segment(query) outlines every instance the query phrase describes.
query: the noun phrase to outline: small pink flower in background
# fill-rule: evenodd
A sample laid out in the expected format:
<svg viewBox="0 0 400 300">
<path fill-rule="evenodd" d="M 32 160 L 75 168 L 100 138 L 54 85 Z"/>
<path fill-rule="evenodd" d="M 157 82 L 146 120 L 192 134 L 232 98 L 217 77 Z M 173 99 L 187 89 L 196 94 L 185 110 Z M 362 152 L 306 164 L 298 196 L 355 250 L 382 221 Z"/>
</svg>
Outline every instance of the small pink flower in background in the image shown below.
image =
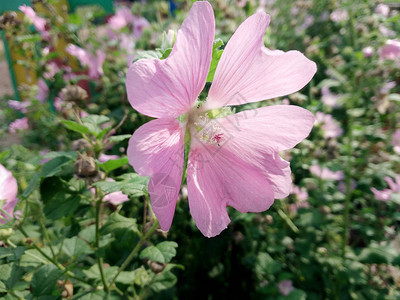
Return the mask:
<svg viewBox="0 0 400 300">
<path fill-rule="evenodd" d="M 306 190 L 306 189 L 298 187 L 299 186 L 293 185 L 290 194 L 292 194 L 296 195 L 298 201 L 301 202 L 305 202 L 307 201 L 309 196 Z"/>
<path fill-rule="evenodd" d="M 112 204 L 114 205 L 118 205 L 125 202 L 129 200 L 129 197 L 121 192 L 122 191 L 116 191 L 118 192 L 113 192 L 108 194 L 103 197 L 103 202 L 107 202 Z M 106 181 L 111 182 L 113 182 L 116 181 L 111 178 L 106 178 Z M 89 190 L 93 193 L 91 194 L 95 194 L 95 190 L 96 189 L 92 188 Z"/>
<path fill-rule="evenodd" d="M 378 200 L 386 202 L 390 200 L 393 193 L 400 193 L 400 176 L 395 176 L 395 181 L 390 177 L 386 176 L 388 177 L 385 177 L 385 180 L 389 186 L 389 189 L 380 190 L 374 189 L 376 188 L 371 188 L 371 190 L 376 198 Z"/>
<path fill-rule="evenodd" d="M 7 212 L 11 217 L 13 217 L 16 204 L 18 200 L 17 198 L 18 188 L 17 182 L 10 171 L 7 170 L 4 166 L 0 164 L 0 208 Z M 6 214 L 0 211 L 0 223 L 4 224 L 8 218 Z"/>
<path fill-rule="evenodd" d="M 335 9 L 330 15 L 330 17 L 331 21 L 336 22 L 338 22 L 347 21 L 349 16 L 347 10 L 341 9 Z"/>
<path fill-rule="evenodd" d="M 380 50 L 380 58 L 382 59 L 393 60 L 400 59 L 400 41 L 396 40 L 387 40 L 385 46 L 383 46 Z"/>
<path fill-rule="evenodd" d="M 27 112 L 27 108 L 30 104 L 30 102 L 28 101 L 24 101 L 8 100 L 8 103 L 9 107 L 15 110 L 20 111 L 23 113 L 25 113 Z"/>
<path fill-rule="evenodd" d="M 24 130 L 29 129 L 28 119 L 26 117 L 22 117 L 24 118 L 17 119 L 11 123 L 9 125 L 9 132 L 11 133 L 15 133 L 19 130 Z"/>
<path fill-rule="evenodd" d="M 54 78 L 55 74 L 59 72 L 60 71 L 60 67 L 55 62 L 51 62 L 47 64 L 46 68 L 46 72 L 44 72 L 43 77 L 49 80 L 52 80 Z"/>
<path fill-rule="evenodd" d="M 385 17 L 389 16 L 390 10 L 389 6 L 385 5 L 387 4 L 380 3 L 382 4 L 378 4 L 375 10 L 375 13 L 381 15 Z"/>
<path fill-rule="evenodd" d="M 321 97 L 321 99 L 324 104 L 330 107 L 336 108 L 338 107 L 338 103 L 339 95 L 332 93 L 328 87 L 325 86 L 321 88 L 322 99 Z"/>
<path fill-rule="evenodd" d="M 38 87 L 38 91 L 36 97 L 37 100 L 39 100 L 39 102 L 44 103 L 47 99 L 49 93 L 49 89 L 46 82 L 41 78 L 38 81 L 37 85 Z"/>
<path fill-rule="evenodd" d="M 397 129 L 392 136 L 392 144 L 394 148 L 394 151 L 398 153 L 400 153 L 400 129 Z"/>
<path fill-rule="evenodd" d="M 294 290 L 293 284 L 291 280 L 282 280 L 278 285 L 279 290 L 282 295 L 287 296 Z"/>
<path fill-rule="evenodd" d="M 63 106 L 65 102 L 62 98 L 58 97 L 56 97 L 53 102 L 54 107 L 57 111 L 61 111 L 62 110 L 62 106 Z"/>
<path fill-rule="evenodd" d="M 247 3 L 248 2 L 250 1 L 248 0 L 239 0 L 237 1 L 236 2 L 236 3 L 239 8 L 243 8 Z"/>
<path fill-rule="evenodd" d="M 334 180 L 338 181 L 344 179 L 344 175 L 342 171 L 332 171 L 329 169 L 325 167 L 321 168 L 321 166 L 317 165 L 312 165 L 310 168 L 310 173 L 324 180 Z"/>
<path fill-rule="evenodd" d="M 296 195 L 297 201 L 298 202 L 289 205 L 289 209 L 291 213 L 296 213 L 299 208 L 307 208 L 310 206 L 307 200 L 309 196 L 306 190 L 297 186 L 293 185 L 290 194 L 292 194 Z"/>
<path fill-rule="evenodd" d="M 110 160 L 114 160 L 120 158 L 120 156 L 116 155 L 111 155 L 101 154 L 99 157 L 99 162 L 103 163 Z"/>
<path fill-rule="evenodd" d="M 115 15 L 113 16 L 109 19 L 108 23 L 111 28 L 115 30 L 119 30 L 131 24 L 133 24 L 134 20 L 134 16 L 132 13 L 130 8 L 126 7 L 118 7 L 116 11 Z"/>
<path fill-rule="evenodd" d="M 38 32 L 40 32 L 43 38 L 47 40 L 50 38 L 50 34 L 46 28 L 46 23 L 47 23 L 45 19 L 40 17 L 36 15 L 36 12 L 32 9 L 34 8 L 24 5 L 20 6 L 19 5 L 19 10 L 23 12 L 25 16 L 28 19 L 32 22 Z"/>
<path fill-rule="evenodd" d="M 138 39 L 142 36 L 143 30 L 145 28 L 150 27 L 150 22 L 149 24 L 148 20 L 143 17 L 139 16 L 134 16 L 133 28 L 133 32 L 134 36 Z"/>
<path fill-rule="evenodd" d="M 89 71 L 89 77 L 96 79 L 104 74 L 102 67 L 106 57 L 105 53 L 99 49 L 96 52 L 96 56 L 86 50 L 72 44 L 70 44 L 66 47 L 66 51 L 71 55 L 76 57 L 80 61 L 81 65 L 88 67 Z"/>
<path fill-rule="evenodd" d="M 380 90 L 380 93 L 383 94 L 388 94 L 392 88 L 396 87 L 396 82 L 394 81 L 390 81 L 392 82 L 386 82 Z"/>
<path fill-rule="evenodd" d="M 368 58 L 372 56 L 374 52 L 374 49 L 370 46 L 363 48 L 362 51 L 364 55 L 365 58 Z"/>
<path fill-rule="evenodd" d="M 304 22 L 301 27 L 304 31 L 305 30 L 314 24 L 315 19 L 314 16 L 310 15 L 307 15 L 305 18 Z"/>
<path fill-rule="evenodd" d="M 45 158 L 45 156 L 51 151 L 48 149 L 43 149 L 45 150 L 41 150 L 39 153 L 40 156 L 42 156 L 42 159 L 40 163 L 43 164 L 51 160 L 51 158 Z"/>
<path fill-rule="evenodd" d="M 212 7 L 208 2 L 199 1 L 194 3 L 186 19 L 178 32 L 171 54 L 166 60 L 142 59 L 132 64 L 128 70 L 126 83 L 128 98 L 133 108 L 142 114 L 155 118 L 135 131 L 129 142 L 127 153 L 130 163 L 141 176 L 150 176 L 149 187 L 152 207 L 163 231 L 168 231 L 172 222 L 181 184 L 184 162 L 184 139 L 186 130 L 191 133 L 191 141 L 187 172 L 188 197 L 190 211 L 200 231 L 207 237 L 217 236 L 231 222 L 225 207 L 229 205 L 241 212 L 263 212 L 272 205 L 275 198 L 285 198 L 291 190 L 290 164 L 279 156 L 280 151 L 290 149 L 307 137 L 315 120 L 309 111 L 293 105 L 275 105 L 214 118 L 210 117 L 208 110 L 217 109 L 227 112 L 226 106 L 234 106 L 282 96 L 298 91 L 308 83 L 316 72 L 316 65 L 297 51 L 272 51 L 264 47 L 263 37 L 271 18 L 263 12 L 256 13 L 242 23 L 227 44 L 217 67 L 207 100 L 201 105 L 195 101 L 205 85 L 210 66 L 214 38 L 215 24 Z"/>
<path fill-rule="evenodd" d="M 321 127 L 323 131 L 325 139 L 326 138 L 335 138 L 340 136 L 343 134 L 343 130 L 339 125 L 339 124 L 330 114 L 326 114 L 321 112 L 317 112 L 315 116 L 315 124 L 321 124 Z"/>
<path fill-rule="evenodd" d="M 393 192 L 389 189 L 387 189 L 381 190 L 381 191 L 374 188 L 371 188 L 371 190 L 373 193 L 376 199 L 380 201 L 386 202 L 390 200 L 392 193 Z"/>
<path fill-rule="evenodd" d="M 396 36 L 396 32 L 388 28 L 382 24 L 380 24 L 378 28 L 379 28 L 379 32 L 385 37 L 390 37 L 388 38 Z"/>
</svg>

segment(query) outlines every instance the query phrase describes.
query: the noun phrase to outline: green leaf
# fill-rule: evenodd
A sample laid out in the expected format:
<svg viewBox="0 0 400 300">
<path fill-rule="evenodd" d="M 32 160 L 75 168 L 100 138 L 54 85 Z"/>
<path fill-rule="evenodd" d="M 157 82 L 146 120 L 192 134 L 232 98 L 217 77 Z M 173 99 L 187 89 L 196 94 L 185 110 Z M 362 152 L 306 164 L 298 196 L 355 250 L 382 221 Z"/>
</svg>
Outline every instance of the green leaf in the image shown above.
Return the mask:
<svg viewBox="0 0 400 300">
<path fill-rule="evenodd" d="M 111 136 L 109 139 L 109 141 L 113 143 L 117 143 L 130 138 L 133 135 L 128 134 L 124 134 L 126 135 L 121 135 Z"/>
<path fill-rule="evenodd" d="M 70 188 L 68 184 L 58 177 L 51 177 L 47 178 L 41 183 L 40 190 L 44 206 L 43 210 L 45 214 L 49 219 L 56 220 L 66 216 L 71 216 L 75 211 L 78 207 L 81 199 L 81 196 L 79 192 L 73 192 Z"/>
<path fill-rule="evenodd" d="M 64 120 L 60 122 L 63 123 L 66 128 L 72 131 L 74 131 L 83 134 L 89 134 L 90 132 L 89 128 L 88 128 L 85 126 L 76 122 L 67 120 Z"/>
<path fill-rule="evenodd" d="M 265 275 L 274 274 L 280 271 L 282 267 L 280 263 L 279 262 L 274 260 L 268 253 L 260 252 L 257 257 L 257 262 L 255 270 L 258 275 L 264 277 Z"/>
<path fill-rule="evenodd" d="M 116 282 L 128 285 L 132 285 L 134 282 L 136 277 L 136 273 L 133 271 L 122 271 L 119 275 L 116 280 Z"/>
<path fill-rule="evenodd" d="M 149 50 L 147 51 L 138 51 L 135 60 L 132 62 L 135 62 L 140 59 L 160 59 L 162 55 L 161 54 L 159 51 Z"/>
<path fill-rule="evenodd" d="M 65 239 L 63 243 L 62 250 L 66 255 L 72 258 L 73 257 L 77 257 L 82 254 L 86 254 L 87 255 L 91 253 L 92 251 L 87 243 L 75 235 L 74 237 L 73 237 L 69 239 Z"/>
<path fill-rule="evenodd" d="M 207 78 L 207 82 L 212 82 L 218 63 L 223 52 L 223 51 L 224 50 L 220 49 L 224 44 L 222 40 L 220 39 L 216 39 L 213 44 L 212 54 L 212 58 L 209 71 Z"/>
<path fill-rule="evenodd" d="M 390 264 L 394 261 L 396 256 L 398 255 L 397 251 L 393 247 L 389 245 L 385 246 L 381 246 L 377 244 L 372 244 L 368 247 L 363 249 L 360 254 L 359 257 L 359 261 L 363 263 Z"/>
<path fill-rule="evenodd" d="M 123 179 L 120 181 L 116 181 L 112 182 L 106 181 L 100 181 L 93 184 L 93 186 L 100 188 L 104 193 L 108 194 L 114 192 L 121 191 L 125 194 L 133 197 L 137 197 L 145 195 L 147 193 L 148 177 L 142 177 L 137 174 L 133 173 L 127 173 L 117 178 L 118 179 Z"/>
<path fill-rule="evenodd" d="M 122 216 L 116 212 L 115 212 L 110 215 L 106 222 L 101 229 L 103 234 L 112 233 L 115 231 L 122 229 L 125 230 L 129 230 L 136 233 L 140 233 L 139 232 L 136 219 L 128 218 Z"/>
<path fill-rule="evenodd" d="M 162 60 L 167 58 L 170 54 L 172 50 L 172 48 L 169 48 L 167 49 L 163 52 L 161 57 L 160 59 Z"/>
<path fill-rule="evenodd" d="M 109 160 L 103 163 L 98 163 L 99 167 L 103 169 L 105 172 L 109 172 L 113 170 L 123 166 L 129 163 L 128 157 L 124 157 L 122 158 L 111 160 Z"/>
<path fill-rule="evenodd" d="M 170 262 L 172 258 L 176 255 L 176 249 L 174 249 L 178 247 L 178 244 L 174 242 L 167 241 L 159 243 L 155 246 L 151 246 L 146 248 L 141 252 L 140 257 L 141 259 L 146 258 L 159 263 L 166 263 Z"/>
<path fill-rule="evenodd" d="M 62 275 L 62 271 L 52 264 L 46 264 L 38 269 L 34 274 L 31 282 L 33 290 L 33 296 L 52 295 L 54 291 L 57 291 L 56 285 L 57 279 Z"/>
<path fill-rule="evenodd" d="M 19 282 L 21 278 L 24 274 L 23 269 L 18 266 L 17 264 L 12 263 L 10 264 L 4 264 L 0 265 L 0 281 L 4 284 L 4 288 L 10 290 Z"/>
<path fill-rule="evenodd" d="M 84 126 L 88 128 L 88 129 L 93 135 L 97 137 L 101 135 L 105 136 L 104 135 L 108 130 L 108 128 L 105 132 L 105 129 L 100 128 L 100 125 L 111 120 L 108 117 L 100 115 L 90 115 L 81 119 Z"/>
<path fill-rule="evenodd" d="M 95 264 L 86 270 L 83 270 L 83 272 L 89 279 L 93 279 L 99 281 L 101 280 L 101 276 L 98 264 Z M 111 280 L 116 273 L 119 267 L 113 266 L 112 267 L 104 268 L 104 274 L 107 281 L 111 281 Z"/>
<path fill-rule="evenodd" d="M 43 264 L 48 264 L 49 262 L 38 250 L 34 249 L 29 249 L 31 250 L 26 250 L 24 254 L 21 256 L 20 265 L 23 267 L 37 267 Z M 41 249 L 44 253 L 50 257 L 51 257 L 51 252 L 50 248 L 46 247 L 41 248 Z"/>
<path fill-rule="evenodd" d="M 66 166 L 70 165 L 74 158 L 73 156 L 68 154 L 69 155 L 63 155 L 57 156 L 43 165 L 41 171 L 37 174 L 38 175 L 33 177 L 28 186 L 24 191 L 23 194 L 24 197 L 28 197 L 33 191 L 37 187 L 41 180 L 41 178 L 45 178 L 53 176 L 58 175 L 63 171 Z"/>
<path fill-rule="evenodd" d="M 152 290 L 157 293 L 161 291 L 166 289 L 171 288 L 176 284 L 177 280 L 176 276 L 171 272 L 166 270 L 159 274 L 157 275 L 154 280 L 151 286 Z"/>
</svg>

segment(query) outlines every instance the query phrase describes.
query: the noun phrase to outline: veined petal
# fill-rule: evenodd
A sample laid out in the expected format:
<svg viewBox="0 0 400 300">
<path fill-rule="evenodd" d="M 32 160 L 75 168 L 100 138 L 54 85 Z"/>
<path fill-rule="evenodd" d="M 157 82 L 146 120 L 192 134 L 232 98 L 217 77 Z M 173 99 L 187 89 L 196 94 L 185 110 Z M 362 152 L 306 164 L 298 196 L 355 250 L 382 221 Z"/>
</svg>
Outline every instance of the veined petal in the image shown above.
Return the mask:
<svg viewBox="0 0 400 300">
<path fill-rule="evenodd" d="M 221 147 L 240 158 L 248 164 L 258 168 L 272 188 L 274 198 L 284 198 L 290 193 L 291 187 L 291 176 L 290 164 L 279 156 L 278 152 L 292 148 L 306 137 L 307 137 L 312 128 L 314 121 L 312 113 L 298 106 L 277 105 L 275 106 L 268 106 L 253 110 L 245 111 L 219 119 L 215 119 L 218 123 L 222 133 L 222 138 Z"/>
<path fill-rule="evenodd" d="M 232 37 L 225 48 L 217 67 L 212 85 L 205 105 L 205 109 L 209 109 L 231 105 L 239 105 L 251 102 L 255 102 L 271 98 L 282 96 L 296 92 L 305 86 L 312 78 L 316 71 L 316 64 L 297 51 L 282 52 L 278 50 L 272 51 L 264 47 L 263 36 L 271 18 L 263 12 L 259 12 L 250 17 L 241 24 Z"/>
<path fill-rule="evenodd" d="M 155 118 L 168 117 L 176 117 L 188 111 L 193 105 L 205 84 L 210 65 L 212 53 L 212 47 L 215 28 L 213 11 L 211 6 L 208 2 L 202 1 L 194 3 L 188 15 L 177 34 L 177 38 L 171 53 L 167 59 L 163 60 L 154 60 L 146 59 L 140 60 L 132 64 L 128 70 L 126 83 L 128 98 L 133 108 L 141 113 Z"/>
<path fill-rule="evenodd" d="M 221 231 L 225 229 L 230 221 L 226 209 L 227 205 L 231 206 L 241 212 L 260 212 L 269 208 L 273 202 L 273 192 L 271 187 L 266 178 L 259 169 L 248 163 L 240 157 L 228 151 L 227 149 L 213 145 L 207 145 L 199 141 L 193 140 L 189 158 L 187 175 L 189 204 L 191 214 L 195 221 L 198 228 L 205 236 L 210 237 L 218 235 Z"/>
<path fill-rule="evenodd" d="M 184 156 L 183 149 L 184 131 L 180 123 L 175 119 L 156 119 L 145 124 L 135 131 L 129 142 L 127 153 L 130 163 L 134 168 L 137 173 L 143 176 L 150 176 L 149 187 L 148 186 L 152 208 L 160 223 L 162 230 L 167 231 L 171 225 L 180 188 L 182 177 Z"/>
<path fill-rule="evenodd" d="M 220 119 L 215 119 L 226 134 L 228 140 L 236 145 L 242 144 L 243 147 L 255 149 L 266 149 L 269 153 L 291 149 L 309 135 L 314 123 L 314 117 L 312 113 L 307 110 L 295 105 L 273 105 L 256 109 L 243 111 L 235 114 L 229 115 Z"/>
</svg>

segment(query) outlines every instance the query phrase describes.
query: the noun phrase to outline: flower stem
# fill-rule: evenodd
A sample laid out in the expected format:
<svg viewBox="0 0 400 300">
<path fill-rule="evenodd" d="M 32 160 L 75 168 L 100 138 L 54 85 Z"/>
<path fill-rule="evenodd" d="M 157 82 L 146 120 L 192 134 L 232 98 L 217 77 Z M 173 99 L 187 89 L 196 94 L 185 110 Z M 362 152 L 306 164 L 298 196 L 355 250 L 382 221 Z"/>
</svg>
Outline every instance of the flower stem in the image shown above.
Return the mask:
<svg viewBox="0 0 400 300">
<path fill-rule="evenodd" d="M 81 278 L 77 276 L 73 273 L 72 272 L 67 270 L 64 266 L 59 263 L 55 261 L 49 256 L 39 247 L 33 242 L 32 244 L 35 249 L 44 257 L 50 262 L 56 266 L 59 269 L 64 272 L 67 276 L 76 280 L 82 282 L 86 284 L 91 285 L 86 279 Z M 17 227 L 26 238 L 29 238 L 29 236 L 26 232 L 22 227 L 22 226 Z"/>
<path fill-rule="evenodd" d="M 346 176 L 345 180 L 346 186 L 345 205 L 344 220 L 343 234 L 342 243 L 342 257 L 345 257 L 346 247 L 349 236 L 349 214 L 350 208 L 351 192 L 352 194 L 351 187 L 351 180 L 352 160 L 353 150 L 352 146 L 353 140 L 352 128 L 353 122 L 353 118 L 350 114 L 348 121 L 348 129 L 347 154 L 347 159 Z"/>
<path fill-rule="evenodd" d="M 100 236 L 100 217 L 101 213 L 102 197 L 98 197 L 101 198 L 97 200 L 96 205 L 96 211 L 95 232 L 95 246 L 97 250 L 99 248 Z M 107 293 L 109 292 L 109 288 L 107 284 L 104 272 L 103 265 L 103 258 L 99 256 L 97 259 L 97 261 L 101 278 L 104 288 Z"/>
<path fill-rule="evenodd" d="M 143 235 L 135 247 L 132 251 L 118 270 L 116 274 L 114 276 L 110 283 L 110 287 L 111 286 L 115 283 L 115 281 L 121 272 L 126 269 L 126 268 L 138 252 L 140 249 L 142 245 L 153 233 L 157 228 L 159 224 L 158 220 L 155 220 L 155 221 L 153 225 L 147 233 Z"/>
</svg>

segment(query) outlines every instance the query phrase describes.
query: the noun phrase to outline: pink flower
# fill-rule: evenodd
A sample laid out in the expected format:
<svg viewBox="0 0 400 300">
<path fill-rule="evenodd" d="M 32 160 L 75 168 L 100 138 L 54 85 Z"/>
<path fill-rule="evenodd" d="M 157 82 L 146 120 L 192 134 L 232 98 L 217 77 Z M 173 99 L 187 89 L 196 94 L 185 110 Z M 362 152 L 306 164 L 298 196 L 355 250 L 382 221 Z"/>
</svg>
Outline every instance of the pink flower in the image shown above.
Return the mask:
<svg viewBox="0 0 400 300">
<path fill-rule="evenodd" d="M 227 107 L 282 96 L 299 90 L 310 81 L 316 71 L 316 65 L 297 51 L 272 51 L 264 47 L 263 37 L 270 20 L 269 16 L 262 12 L 254 14 L 241 24 L 226 46 L 220 60 L 206 101 L 202 103 L 196 101 L 206 82 L 211 60 L 215 26 L 212 8 L 208 1 L 195 2 L 177 34 L 176 41 L 169 57 L 165 60 L 143 59 L 136 61 L 128 70 L 126 83 L 129 100 L 134 109 L 143 114 L 155 118 L 135 131 L 129 142 L 127 153 L 130 163 L 141 176 L 150 176 L 149 189 L 152 207 L 164 232 L 170 229 L 181 184 L 184 161 L 184 145 L 186 131 L 191 140 L 187 171 L 188 194 L 190 211 L 200 231 L 207 237 L 215 236 L 225 229 L 230 221 L 225 207 L 229 205 L 241 212 L 263 212 L 272 205 L 275 198 L 284 198 L 289 194 L 291 187 L 290 166 L 278 155 L 279 151 L 291 148 L 308 136 L 315 120 L 310 112 L 297 106 L 277 105 L 231 114 Z"/>
<path fill-rule="evenodd" d="M 140 16 L 134 16 L 133 28 L 133 32 L 134 36 L 138 39 L 140 38 L 143 32 L 143 29 L 147 27 L 150 27 L 150 24 L 147 19 L 144 18 Z"/>
<path fill-rule="evenodd" d="M 392 37 L 396 36 L 396 32 L 388 28 L 382 24 L 380 24 L 379 27 L 379 32 L 385 37 Z"/>
<path fill-rule="evenodd" d="M 382 201 L 386 202 L 390 200 L 393 193 L 400 193 L 400 176 L 396 176 L 394 182 L 393 179 L 389 177 L 385 177 L 385 180 L 389 186 L 389 189 L 379 190 L 372 188 L 371 189 L 376 199 Z"/>
<path fill-rule="evenodd" d="M 23 12 L 25 16 L 26 17 L 32 22 L 35 27 L 37 31 L 41 33 L 43 38 L 47 40 L 50 38 L 49 32 L 46 29 L 46 20 L 36 15 L 36 13 L 31 7 L 24 5 L 20 6 L 19 5 L 19 10 Z"/>
<path fill-rule="evenodd" d="M 348 14 L 347 10 L 341 9 L 337 9 L 331 13 L 330 16 L 331 21 L 336 22 L 340 22 L 348 20 Z"/>
<path fill-rule="evenodd" d="M 42 103 L 43 103 L 47 100 L 49 91 L 49 89 L 45 81 L 41 78 L 38 81 L 37 86 L 38 84 L 38 91 L 36 96 L 37 100 L 38 100 Z"/>
<path fill-rule="evenodd" d="M 381 15 L 385 17 L 389 16 L 390 10 L 389 6 L 386 5 L 382 3 L 380 4 L 378 4 L 375 10 L 375 13 Z"/>
<path fill-rule="evenodd" d="M 322 168 L 318 165 L 312 165 L 310 168 L 310 173 L 324 180 L 336 180 L 336 181 L 344 179 L 344 175 L 342 171 L 337 171 L 335 172 L 325 167 Z"/>
<path fill-rule="evenodd" d="M 294 289 L 293 285 L 291 280 L 283 280 L 285 281 L 281 281 L 278 285 L 280 293 L 285 296 L 288 296 Z"/>
<path fill-rule="evenodd" d="M 118 192 L 113 192 L 108 194 L 104 196 L 102 201 L 104 202 L 108 202 L 114 205 L 118 205 L 125 202 L 129 200 L 129 197 L 121 192 L 122 191 L 116 191 Z M 113 182 L 116 181 L 111 178 L 106 178 L 106 181 L 111 182 Z M 95 194 L 95 190 L 96 189 L 92 188 L 89 190 L 93 193 L 91 194 Z"/>
<path fill-rule="evenodd" d="M 374 52 L 373 48 L 369 46 L 364 48 L 363 47 L 362 51 L 364 55 L 365 58 L 367 58 L 371 57 Z"/>
<path fill-rule="evenodd" d="M 8 103 L 9 107 L 15 110 L 20 111 L 24 113 L 28 112 L 27 111 L 27 107 L 31 104 L 30 103 L 29 101 L 24 101 L 8 100 Z"/>
<path fill-rule="evenodd" d="M 392 136 L 392 144 L 394 148 L 394 151 L 398 153 L 400 153 L 400 129 L 397 129 Z"/>
<path fill-rule="evenodd" d="M 393 60 L 400 59 L 400 41 L 396 40 L 387 40 L 385 46 L 383 46 L 380 50 L 380 58 L 382 59 Z"/>
<path fill-rule="evenodd" d="M 301 202 L 307 202 L 308 196 L 308 195 L 307 191 L 303 188 L 301 188 L 295 185 L 293 185 L 291 190 L 290 194 L 292 194 L 296 195 L 298 201 Z"/>
<path fill-rule="evenodd" d="M 12 218 L 14 211 L 15 207 L 18 200 L 16 196 L 17 196 L 18 188 L 16 179 L 13 176 L 11 172 L 7 170 L 4 166 L 0 164 L 0 208 L 8 213 Z M 8 218 L 6 214 L 0 211 L 0 223 L 4 224 Z"/>
<path fill-rule="evenodd" d="M 317 124 L 321 124 L 321 127 L 324 133 L 324 137 L 327 138 L 335 138 L 341 136 L 343 133 L 343 131 L 336 120 L 331 116 L 333 115 L 323 113 L 321 112 L 317 112 L 315 116 L 316 121 L 314 122 Z"/>
<path fill-rule="evenodd" d="M 104 52 L 98 49 L 95 56 L 86 50 L 72 44 L 70 44 L 66 47 L 66 51 L 77 58 L 83 66 L 87 66 L 89 70 L 89 77 L 96 79 L 104 74 L 102 67 L 105 60 L 106 56 Z"/>
<path fill-rule="evenodd" d="M 337 106 L 338 108 L 338 103 L 339 95 L 335 94 L 330 91 L 328 87 L 324 86 L 321 90 L 322 97 L 321 99 L 324 104 L 330 107 L 336 108 Z"/>
<path fill-rule="evenodd" d="M 374 188 L 371 188 L 371 190 L 373 193 L 376 199 L 380 201 L 386 202 L 390 200 L 392 193 L 393 192 L 389 189 L 385 189 L 381 191 Z"/>
<path fill-rule="evenodd" d="M 109 26 L 113 29 L 115 30 L 119 30 L 126 26 L 130 24 L 133 24 L 134 17 L 129 7 L 121 7 L 117 9 L 115 15 L 110 18 L 108 22 Z"/>
<path fill-rule="evenodd" d="M 54 78 L 55 74 L 59 72 L 60 70 L 59 66 L 54 62 L 51 62 L 47 64 L 46 68 L 46 72 L 44 72 L 43 77 L 49 80 L 55 79 Z"/>
<path fill-rule="evenodd" d="M 117 155 L 111 155 L 101 154 L 99 157 L 99 162 L 103 163 L 110 160 L 114 160 L 119 158 L 119 156 Z"/>
<path fill-rule="evenodd" d="M 28 119 L 26 117 L 22 117 L 24 118 L 17 119 L 11 123 L 9 125 L 9 129 L 10 133 L 16 133 L 18 129 L 19 130 L 24 130 L 29 129 Z"/>
</svg>

